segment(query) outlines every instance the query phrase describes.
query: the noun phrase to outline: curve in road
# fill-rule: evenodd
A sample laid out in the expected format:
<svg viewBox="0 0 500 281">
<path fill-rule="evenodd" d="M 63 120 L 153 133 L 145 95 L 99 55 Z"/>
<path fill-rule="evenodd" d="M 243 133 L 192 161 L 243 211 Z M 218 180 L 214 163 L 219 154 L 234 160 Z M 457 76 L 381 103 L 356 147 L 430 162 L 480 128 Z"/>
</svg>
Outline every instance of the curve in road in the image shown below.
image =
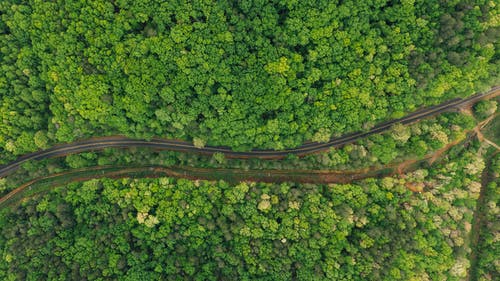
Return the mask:
<svg viewBox="0 0 500 281">
<path fill-rule="evenodd" d="M 278 150 L 254 150 L 243 152 L 234 151 L 228 147 L 217 146 L 211 147 L 197 148 L 191 143 L 184 141 L 154 138 L 151 140 L 141 140 L 118 136 L 95 138 L 66 144 L 58 145 L 48 149 L 24 155 L 20 157 L 16 160 L 0 168 L 0 177 L 4 177 L 14 171 L 22 164 L 31 160 L 37 160 L 94 150 L 98 150 L 106 148 L 147 147 L 155 149 L 212 154 L 217 152 L 224 153 L 227 158 L 248 158 L 273 159 L 281 159 L 290 154 L 301 156 L 327 150 L 331 147 L 338 147 L 348 144 L 365 137 L 382 132 L 388 129 L 396 123 L 409 124 L 424 118 L 435 115 L 439 113 L 462 107 L 476 102 L 480 100 L 497 96 L 500 94 L 500 86 L 496 86 L 487 92 L 474 95 L 464 99 L 457 98 L 435 106 L 429 107 L 413 112 L 402 118 L 385 122 L 377 125 L 367 132 L 357 132 L 345 135 L 338 138 L 334 138 L 327 142 L 323 143 L 308 142 L 298 148 L 276 151 Z"/>
</svg>

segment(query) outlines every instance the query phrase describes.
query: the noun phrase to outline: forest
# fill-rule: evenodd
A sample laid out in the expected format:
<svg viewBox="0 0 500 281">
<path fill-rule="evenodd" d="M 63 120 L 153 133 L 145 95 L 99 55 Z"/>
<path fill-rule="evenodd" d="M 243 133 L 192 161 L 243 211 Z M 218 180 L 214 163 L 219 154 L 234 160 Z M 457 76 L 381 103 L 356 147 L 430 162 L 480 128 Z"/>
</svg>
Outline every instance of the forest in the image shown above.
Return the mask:
<svg viewBox="0 0 500 281">
<path fill-rule="evenodd" d="M 480 210 L 484 214 L 482 228 L 480 231 L 479 244 L 477 247 L 478 253 L 476 270 L 473 273 L 472 278 L 481 281 L 495 280 L 500 278 L 500 265 L 497 258 L 500 256 L 500 240 L 498 236 L 500 232 L 500 223 L 497 218 L 500 214 L 500 158 L 500 154 L 497 153 L 493 158 L 489 170 L 491 180 L 486 187 L 485 192 L 485 202 Z"/>
<path fill-rule="evenodd" d="M 136 147 L 103 149 L 29 161 L 0 180 L 0 280 L 331 280 L 490 281 L 499 279 L 499 208 L 500 124 L 498 96 L 407 124 L 397 123 L 385 131 L 339 147 L 300 157 L 291 154 L 280 160 L 233 159 L 219 152 L 211 155 Z M 0 11 L 0 166 L 25 154 L 81 139 L 117 135 L 147 140 L 161 138 L 192 142 L 195 147 L 226 146 L 238 152 L 254 149 L 284 150 L 312 142 L 320 143 L 354 132 L 367 132 L 377 124 L 402 117 L 419 109 L 487 91 L 500 83 L 500 3 L 489 0 L 202 0 L 180 1 L 140 0 L 1 0 Z M 348 180 L 317 184 L 311 177 L 296 183 L 287 178 L 266 183 L 257 177 L 239 181 L 234 174 L 253 170 L 262 173 L 329 172 Z M 187 169 L 172 176 L 143 173 L 109 176 L 97 168 L 126 169 L 149 166 Z M 204 169 L 214 177 L 198 177 L 187 172 Z M 5 204 L 4 197 L 26 186 Z M 355 180 L 350 171 L 369 175 Z M 76 176 L 64 178 L 66 172 L 75 172 Z M 60 181 L 50 177 L 62 174 Z"/>
<path fill-rule="evenodd" d="M 127 1 L 76 0 L 36 1 L 0 0 L 0 154 L 4 162 L 16 156 L 58 143 L 96 136 L 120 134 L 138 138 L 164 137 L 189 140 L 199 145 L 224 145 L 240 150 L 255 148 L 283 149 L 297 146 L 307 141 L 323 141 L 343 133 L 366 129 L 381 121 L 399 117 L 418 108 L 485 90 L 499 81 L 499 3 L 486 0 L 442 1 L 435 0 L 299 1 L 294 0 L 222 1 Z"/>
<path fill-rule="evenodd" d="M 22 165 L 17 171 L 0 181 L 0 196 L 4 195 L 16 187 L 25 183 L 29 180 L 54 174 L 80 169 L 90 169 L 94 167 L 113 166 L 135 168 L 150 166 L 169 167 L 183 167 L 219 169 L 231 169 L 237 173 L 239 169 L 244 171 L 253 170 L 293 171 L 302 170 L 324 170 L 341 172 L 360 171 L 364 169 L 374 170 L 397 166 L 404 162 L 414 159 L 425 160 L 441 153 L 445 156 L 448 152 L 447 145 L 451 151 L 460 150 L 460 146 L 469 143 L 471 131 L 483 120 L 479 117 L 491 116 L 491 112 L 477 111 L 478 118 L 465 114 L 453 112 L 446 113 L 406 126 L 397 124 L 387 132 L 368 137 L 348 145 L 301 157 L 290 155 L 283 160 L 237 159 L 227 158 L 223 153 L 216 153 L 212 156 L 208 155 L 163 150 L 159 151 L 140 147 L 132 147 L 128 149 L 116 148 L 109 148 L 102 151 L 91 151 L 73 154 L 64 157 L 31 161 Z M 479 109 L 488 108 L 496 109 L 496 101 L 488 101 L 478 104 Z"/>
<path fill-rule="evenodd" d="M 470 265 L 468 258 L 471 252 L 469 237 L 473 215 L 481 185 L 481 171 L 486 167 L 477 143 L 453 159 L 444 160 L 431 169 L 420 169 L 399 176 L 365 180 L 357 183 L 321 185 L 287 183 L 273 184 L 246 182 L 231 184 L 224 181 L 194 181 L 170 178 L 144 179 L 97 179 L 69 184 L 43 194 L 24 199 L 19 204 L 0 210 L 0 278 L 4 280 L 101 280 L 105 279 L 148 280 L 298 280 L 464 280 Z M 419 193 L 408 190 L 411 186 L 421 186 Z"/>
</svg>

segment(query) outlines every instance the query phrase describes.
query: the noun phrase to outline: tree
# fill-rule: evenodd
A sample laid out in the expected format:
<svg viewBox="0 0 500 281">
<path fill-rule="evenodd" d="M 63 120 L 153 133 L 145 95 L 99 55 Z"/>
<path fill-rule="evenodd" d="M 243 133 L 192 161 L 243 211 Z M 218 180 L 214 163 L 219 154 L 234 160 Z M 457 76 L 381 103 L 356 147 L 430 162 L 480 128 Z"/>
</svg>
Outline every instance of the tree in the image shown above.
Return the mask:
<svg viewBox="0 0 500 281">
<path fill-rule="evenodd" d="M 391 136 L 398 142 L 403 144 L 406 143 L 411 136 L 411 132 L 409 127 L 401 124 L 400 123 L 396 123 L 398 124 L 393 125 L 391 129 Z"/>
<path fill-rule="evenodd" d="M 495 113 L 497 109 L 497 102 L 494 100 L 482 100 L 475 104 L 474 107 L 475 114 L 480 118 L 483 119 Z"/>
<path fill-rule="evenodd" d="M 225 145 L 242 151 L 255 148 L 282 149 L 295 147 L 307 141 L 326 142 L 328 136 L 355 132 L 392 118 L 398 118 L 418 108 L 469 95 L 497 83 L 499 63 L 496 53 L 496 7 L 484 1 L 475 5 L 461 1 L 384 3 L 380 1 L 352 1 L 282 2 L 265 0 L 257 2 L 209 1 L 174 5 L 156 0 L 109 2 L 67 0 L 63 2 L 40 1 L 20 4 L 15 0 L 4 0 L 0 6 L 2 17 L 0 25 L 0 115 L 0 148 L 6 150 L 1 160 L 12 159 L 15 153 L 31 152 L 46 145 L 39 134 L 35 146 L 24 142 L 22 147 L 11 148 L 24 132 L 32 136 L 40 131 L 46 132 L 47 145 L 95 136 L 121 134 L 137 138 L 161 137 L 188 140 L 203 139 L 206 145 Z"/>
<path fill-rule="evenodd" d="M 202 148 L 204 147 L 206 143 L 203 139 L 199 138 L 194 138 L 193 141 L 193 145 L 197 148 Z"/>
<path fill-rule="evenodd" d="M 317 142 L 327 142 L 330 140 L 331 134 L 330 130 L 329 130 L 325 128 L 321 128 L 313 135 L 312 140 L 312 141 Z"/>
</svg>

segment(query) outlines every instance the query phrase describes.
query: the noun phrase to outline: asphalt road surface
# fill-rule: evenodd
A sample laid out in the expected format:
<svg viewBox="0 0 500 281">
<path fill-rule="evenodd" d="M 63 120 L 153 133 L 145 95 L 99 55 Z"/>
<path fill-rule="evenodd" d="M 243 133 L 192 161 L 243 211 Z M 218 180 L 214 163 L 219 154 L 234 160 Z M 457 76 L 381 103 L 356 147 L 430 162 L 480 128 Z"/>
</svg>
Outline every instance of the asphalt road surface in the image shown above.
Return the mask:
<svg viewBox="0 0 500 281">
<path fill-rule="evenodd" d="M 196 148 L 191 142 L 155 138 L 151 140 L 147 140 L 133 139 L 121 136 L 116 136 L 96 138 L 65 144 L 57 145 L 48 149 L 24 155 L 20 157 L 16 160 L 4 166 L 0 167 L 0 177 L 4 177 L 14 171 L 22 164 L 31 160 L 38 160 L 89 151 L 100 150 L 106 148 L 112 148 L 147 147 L 154 149 L 209 154 L 209 155 L 217 152 L 223 153 L 227 158 L 249 158 L 272 159 L 281 159 L 290 154 L 301 156 L 327 150 L 331 147 L 339 147 L 354 142 L 359 139 L 382 132 L 390 128 L 393 124 L 400 123 L 406 125 L 427 117 L 435 115 L 446 111 L 455 110 L 474 103 L 480 100 L 497 96 L 500 94 L 500 86 L 495 86 L 490 91 L 474 95 L 464 99 L 457 98 L 432 107 L 425 108 L 409 114 L 402 118 L 393 120 L 379 124 L 368 131 L 351 133 L 338 138 L 334 138 L 327 142 L 323 143 L 308 142 L 294 149 L 280 150 L 254 150 L 243 152 L 233 151 L 231 148 L 218 146 L 214 147 L 209 146 L 202 148 Z"/>
</svg>

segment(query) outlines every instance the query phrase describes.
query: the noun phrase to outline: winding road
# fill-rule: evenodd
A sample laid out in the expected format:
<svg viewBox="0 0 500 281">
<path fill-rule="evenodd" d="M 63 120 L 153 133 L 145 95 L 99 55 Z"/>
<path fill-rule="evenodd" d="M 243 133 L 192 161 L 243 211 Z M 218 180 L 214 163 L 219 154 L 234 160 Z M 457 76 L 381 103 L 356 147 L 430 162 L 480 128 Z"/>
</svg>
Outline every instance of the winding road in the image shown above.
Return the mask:
<svg viewBox="0 0 500 281">
<path fill-rule="evenodd" d="M 379 124 L 368 131 L 351 133 L 338 138 L 334 138 L 327 142 L 323 143 L 308 142 L 297 148 L 277 151 L 278 150 L 254 150 L 243 152 L 234 151 L 230 148 L 220 146 L 197 148 L 190 142 L 175 140 L 170 140 L 155 138 L 148 140 L 133 139 L 121 136 L 116 136 L 96 138 L 65 144 L 57 145 L 48 149 L 24 155 L 20 157 L 16 160 L 4 166 L 0 167 L 0 177 L 4 177 L 16 170 L 22 164 L 29 161 L 61 156 L 88 151 L 92 151 L 107 148 L 147 147 L 155 149 L 211 154 L 218 152 L 222 153 L 229 158 L 249 158 L 272 159 L 281 159 L 290 154 L 301 156 L 327 150 L 331 147 L 339 147 L 354 142 L 359 139 L 382 132 L 388 129 L 396 123 L 409 124 L 424 118 L 432 116 L 446 111 L 455 110 L 474 103 L 480 100 L 495 97 L 500 95 L 500 86 L 496 86 L 487 92 L 474 95 L 463 99 L 457 98 L 435 106 L 429 107 L 413 112 L 402 118 L 389 121 Z"/>
</svg>

